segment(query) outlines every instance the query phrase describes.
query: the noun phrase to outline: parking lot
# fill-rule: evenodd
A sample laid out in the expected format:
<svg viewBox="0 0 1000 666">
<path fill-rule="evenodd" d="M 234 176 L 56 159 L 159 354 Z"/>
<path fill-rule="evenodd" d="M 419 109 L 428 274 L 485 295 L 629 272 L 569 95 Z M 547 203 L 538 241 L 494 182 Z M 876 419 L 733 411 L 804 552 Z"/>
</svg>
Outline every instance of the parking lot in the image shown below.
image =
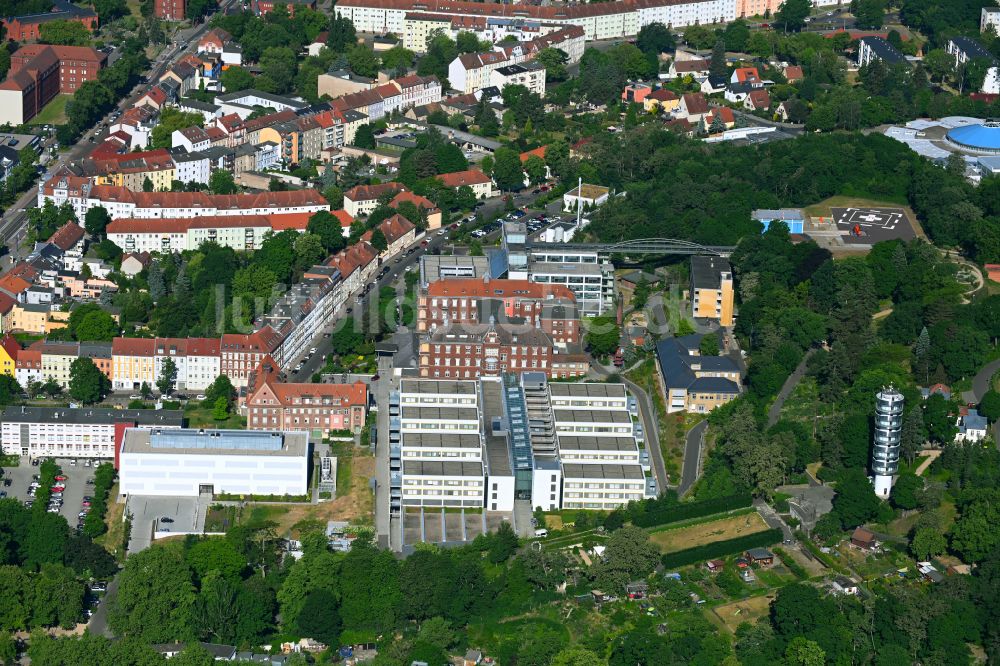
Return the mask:
<svg viewBox="0 0 1000 666">
<path fill-rule="evenodd" d="M 198 497 L 170 497 L 133 495 L 128 497 L 126 510 L 132 517 L 132 526 L 131 537 L 128 549 L 129 554 L 141 551 L 151 544 L 153 532 L 167 532 L 181 534 L 198 533 L 202 531 L 208 499 L 205 503 L 200 502 Z"/>
<path fill-rule="evenodd" d="M 93 479 L 94 468 L 85 466 L 82 460 L 73 465 L 69 459 L 57 459 L 56 462 L 62 470 L 62 475 L 67 477 L 66 482 L 61 482 L 65 487 L 62 499 L 64 503 L 60 511 L 72 529 L 78 522 L 78 514 L 81 510 L 83 498 L 92 494 L 92 486 L 85 483 L 89 479 Z M 11 479 L 11 486 L 1 488 L 10 497 L 23 502 L 31 498 L 27 492 L 34 476 L 40 474 L 40 468 L 31 464 L 25 456 L 18 467 L 4 468 L 4 479 Z"/>
</svg>

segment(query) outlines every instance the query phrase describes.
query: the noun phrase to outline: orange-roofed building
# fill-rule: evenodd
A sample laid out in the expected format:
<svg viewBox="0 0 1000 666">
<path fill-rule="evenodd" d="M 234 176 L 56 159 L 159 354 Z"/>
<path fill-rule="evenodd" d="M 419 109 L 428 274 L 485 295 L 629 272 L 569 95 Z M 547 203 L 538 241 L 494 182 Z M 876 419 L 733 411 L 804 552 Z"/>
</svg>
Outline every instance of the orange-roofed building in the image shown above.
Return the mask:
<svg viewBox="0 0 1000 666">
<path fill-rule="evenodd" d="M 18 352 L 15 364 L 16 379 L 22 388 L 27 387 L 30 382 L 42 382 L 47 378 L 42 375 L 42 350 L 29 348 L 20 350 Z"/>
<path fill-rule="evenodd" d="M 992 281 L 1000 283 L 1000 264 L 985 264 L 984 268 L 986 272 L 987 278 Z"/>
<path fill-rule="evenodd" d="M 464 186 L 470 187 L 477 198 L 482 199 L 493 196 L 493 180 L 482 171 L 477 169 L 471 169 L 463 171 L 437 175 L 436 179 L 442 182 L 443 186 L 453 189 L 457 189 Z"/>
<path fill-rule="evenodd" d="M 368 386 L 361 381 L 352 384 L 302 383 L 283 383 L 278 365 L 267 355 L 255 371 L 252 384 L 246 399 L 247 413 L 247 429 L 254 430 L 306 431 L 318 435 L 331 431 L 347 430 L 355 433 L 360 432 L 366 419 L 368 400 Z"/>
<path fill-rule="evenodd" d="M 534 156 L 538 157 L 544 161 L 546 153 L 547 146 L 540 146 L 531 150 L 520 153 L 519 158 L 522 164 L 527 161 L 530 157 Z"/>
<path fill-rule="evenodd" d="M 345 238 L 350 236 L 350 229 L 355 219 L 344 209 L 338 209 L 331 212 L 337 219 L 341 225 L 342 233 Z"/>
<path fill-rule="evenodd" d="M 679 106 L 680 100 L 679 96 L 671 90 L 662 88 L 648 94 L 643 101 L 645 111 L 651 113 L 659 111 L 666 112 L 671 112 Z"/>
<path fill-rule="evenodd" d="M 425 197 L 408 191 L 397 194 L 389 204 L 391 208 L 398 209 L 400 204 L 404 202 L 408 202 L 412 203 L 421 211 L 426 215 L 426 229 L 431 230 L 440 228 L 442 221 L 442 211 L 431 201 Z"/>
<path fill-rule="evenodd" d="M 9 272 L 0 279 L 0 290 L 10 296 L 15 298 L 30 287 L 31 283 L 20 277 Z"/>
<path fill-rule="evenodd" d="M 761 79 L 757 67 L 741 67 L 734 70 L 730 78 L 730 83 L 760 83 Z"/>
<path fill-rule="evenodd" d="M 710 129 L 718 116 L 723 124 L 725 129 L 732 129 L 735 125 L 735 117 L 733 111 L 728 107 L 714 107 L 704 119 L 705 127 Z"/>
</svg>

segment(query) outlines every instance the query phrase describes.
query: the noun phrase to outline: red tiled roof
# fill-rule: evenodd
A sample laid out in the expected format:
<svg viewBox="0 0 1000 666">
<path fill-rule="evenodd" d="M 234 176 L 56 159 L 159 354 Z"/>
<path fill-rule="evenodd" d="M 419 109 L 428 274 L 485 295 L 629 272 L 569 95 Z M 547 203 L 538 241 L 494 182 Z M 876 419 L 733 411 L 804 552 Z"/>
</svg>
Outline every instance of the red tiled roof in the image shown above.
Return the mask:
<svg viewBox="0 0 1000 666">
<path fill-rule="evenodd" d="M 459 56 L 459 61 L 466 70 L 476 69 L 508 61 L 507 57 L 504 53 L 496 51 L 480 53 L 467 53 Z"/>
<path fill-rule="evenodd" d="M 394 195 L 408 190 L 402 183 L 392 182 L 373 185 L 359 185 L 352 188 L 344 193 L 345 198 L 355 202 L 360 201 L 368 201 L 377 199 L 383 195 L 390 193 Z"/>
<path fill-rule="evenodd" d="M 670 90 L 662 88 L 648 94 L 646 98 L 658 101 L 673 101 L 679 99 L 677 94 Z"/>
<path fill-rule="evenodd" d="M 247 401 L 252 401 L 254 395 L 266 385 L 282 406 L 301 404 L 304 398 L 329 398 L 332 407 L 338 406 L 343 408 L 368 405 L 368 389 L 366 384 L 359 381 L 352 384 L 304 383 L 282 383 L 277 380 L 279 368 L 269 355 L 264 357 L 255 372 L 254 388 Z"/>
<path fill-rule="evenodd" d="M 770 97 L 766 90 L 760 89 L 754 89 L 748 94 L 748 98 L 754 109 L 766 109 L 770 107 Z"/>
<path fill-rule="evenodd" d="M 16 300 L 7 294 L 0 291 L 0 314 L 5 314 L 11 311 L 11 310 L 16 304 Z"/>
<path fill-rule="evenodd" d="M 139 356 L 150 357 L 154 356 L 156 343 L 154 339 L 133 338 L 115 337 L 112 342 L 112 356 Z"/>
<path fill-rule="evenodd" d="M 0 347 L 4 348 L 10 358 L 16 362 L 18 356 L 18 352 L 22 350 L 21 346 L 13 336 L 8 333 L 0 341 Z"/>
<path fill-rule="evenodd" d="M 534 149 L 527 151 L 521 153 L 519 157 L 522 163 L 526 162 L 531 156 L 536 156 L 544 160 L 546 152 L 547 146 L 541 146 Z"/>
<path fill-rule="evenodd" d="M 801 66 L 794 65 L 790 65 L 785 68 L 784 75 L 789 82 L 804 79 L 804 73 Z"/>
<path fill-rule="evenodd" d="M 346 279 L 358 269 L 366 266 L 377 259 L 379 252 L 366 241 L 361 241 L 346 248 L 329 259 L 325 265 L 337 268 L 340 272 L 342 279 Z"/>
<path fill-rule="evenodd" d="M 414 229 L 415 225 L 406 218 L 398 213 L 382 222 L 378 227 L 382 232 L 388 244 L 390 245 Z M 373 232 L 369 230 L 362 235 L 362 240 L 370 242 Z"/>
<path fill-rule="evenodd" d="M 272 353 L 281 343 L 283 336 L 270 326 L 266 326 L 251 334 L 224 334 L 221 339 L 221 352 Z"/>
<path fill-rule="evenodd" d="M 707 60 L 699 59 L 692 59 L 690 60 L 676 61 L 673 63 L 673 67 L 676 72 L 682 72 L 687 73 L 694 72 L 707 71 L 710 69 L 710 65 Z"/>
<path fill-rule="evenodd" d="M 337 209 L 330 212 L 338 219 L 342 227 L 350 227 L 354 220 L 354 218 L 343 209 Z"/>
<path fill-rule="evenodd" d="M 437 210 L 436 205 L 427 198 L 408 191 L 398 193 L 388 205 L 393 208 L 398 208 L 399 204 L 405 201 L 409 201 L 418 207 L 427 210 Z"/>
<path fill-rule="evenodd" d="M 133 192 L 124 187 L 105 185 L 96 185 L 91 188 L 90 198 L 102 201 L 125 203 L 131 203 L 140 208 L 169 208 L 176 209 L 187 208 L 218 209 L 218 215 L 225 215 L 227 210 L 238 211 L 257 208 L 268 209 L 318 205 L 329 207 L 328 203 L 317 190 L 310 189 L 226 195 L 216 195 L 199 192 Z M 57 177 L 48 182 L 58 181 Z"/>
<path fill-rule="evenodd" d="M 728 124 L 735 123 L 735 117 L 731 108 L 725 107 L 718 107 L 714 109 L 706 117 L 706 121 L 709 125 L 717 115 L 722 119 L 722 121 Z"/>
<path fill-rule="evenodd" d="M 576 298 L 572 291 L 565 286 L 536 283 L 528 280 L 488 280 L 468 278 L 470 279 L 448 279 L 430 283 L 426 293 L 430 297 L 456 297 L 460 296 L 478 298 L 510 298 L 531 299 L 558 298 L 575 302 Z"/>
<path fill-rule="evenodd" d="M 682 101 L 689 114 L 699 114 L 706 113 L 709 109 L 707 101 L 703 94 L 699 93 L 689 93 L 682 96 Z"/>
<path fill-rule="evenodd" d="M 84 228 L 72 221 L 69 221 L 61 227 L 49 238 L 49 242 L 58 247 L 63 251 L 67 251 L 83 238 L 85 232 Z"/>
<path fill-rule="evenodd" d="M 21 293 L 30 287 L 31 283 L 9 272 L 0 279 L 0 289 L 9 294 L 15 296 Z"/>
<path fill-rule="evenodd" d="M 756 67 L 743 67 L 733 70 L 738 82 L 742 83 L 749 81 L 760 81 L 760 76 Z"/>
<path fill-rule="evenodd" d="M 480 170 L 471 169 L 465 171 L 436 175 L 436 179 L 441 181 L 445 187 L 454 188 L 482 184 L 491 182 L 490 177 Z"/>
</svg>

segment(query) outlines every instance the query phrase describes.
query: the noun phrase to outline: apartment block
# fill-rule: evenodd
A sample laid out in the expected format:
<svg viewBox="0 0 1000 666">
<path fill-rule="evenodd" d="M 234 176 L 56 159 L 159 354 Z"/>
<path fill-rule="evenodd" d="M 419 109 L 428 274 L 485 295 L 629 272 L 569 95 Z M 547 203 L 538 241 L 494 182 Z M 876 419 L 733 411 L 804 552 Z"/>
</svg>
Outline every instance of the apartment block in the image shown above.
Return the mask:
<svg viewBox="0 0 1000 666">
<path fill-rule="evenodd" d="M 741 374 L 737 363 L 727 356 L 702 356 L 699 350 L 703 336 L 695 334 L 681 337 L 666 338 L 657 343 L 657 362 L 666 396 L 666 408 L 668 413 L 683 411 L 706 413 L 738 397 L 741 391 Z"/>
<path fill-rule="evenodd" d="M 0 443 L 4 455 L 28 456 L 32 458 L 52 457 L 67 458 L 92 458 L 111 459 L 115 457 L 116 446 L 120 444 L 126 428 L 150 428 L 175 429 L 186 425 L 182 410 L 127 410 L 113 409 L 9 406 L 0 415 Z"/>
<path fill-rule="evenodd" d="M 60 93 L 72 94 L 86 81 L 96 80 L 99 72 L 107 60 L 107 55 L 89 47 L 65 46 L 52 46 L 41 44 L 28 44 L 12 54 L 7 79 L 0 84 L 0 123 L 16 126 L 25 123 L 38 114 L 45 105 Z"/>
<path fill-rule="evenodd" d="M 720 256 L 696 256 L 691 258 L 691 300 L 693 317 L 718 321 L 722 327 L 731 327 L 734 323 L 734 286 L 732 269 L 728 261 Z"/>
<path fill-rule="evenodd" d="M 391 499 L 398 507 L 419 506 L 483 507 L 485 499 L 485 479 L 480 414 L 477 384 L 471 381 L 436 381 L 404 379 L 393 399 L 395 406 L 390 405 L 390 433 L 395 432 L 397 442 L 390 441 Z"/>
<path fill-rule="evenodd" d="M 390 398 L 390 455 L 391 501 L 394 512 L 409 506 L 480 506 L 489 511 L 512 511 L 516 498 L 530 501 L 532 507 L 608 510 L 655 493 L 655 485 L 647 480 L 624 385 L 616 384 L 549 384 L 543 372 L 508 373 L 475 381 L 420 379 L 404 379 Z"/>
</svg>

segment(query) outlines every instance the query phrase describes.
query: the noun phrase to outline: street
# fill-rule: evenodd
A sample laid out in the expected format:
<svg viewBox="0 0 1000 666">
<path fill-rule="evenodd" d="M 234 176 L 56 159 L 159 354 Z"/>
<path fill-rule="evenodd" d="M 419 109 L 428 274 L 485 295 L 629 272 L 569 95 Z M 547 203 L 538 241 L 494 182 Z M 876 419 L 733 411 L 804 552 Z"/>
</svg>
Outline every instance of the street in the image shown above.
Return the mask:
<svg viewBox="0 0 1000 666">
<path fill-rule="evenodd" d="M 128 96 L 122 100 L 91 128 L 78 138 L 77 143 L 46 165 L 46 173 L 36 185 L 23 194 L 16 202 L 5 210 L 0 222 L 0 244 L 8 244 L 11 254 L 0 264 L 0 268 L 9 268 L 29 254 L 31 248 L 24 247 L 28 218 L 26 210 L 36 206 L 39 184 L 61 165 L 68 164 L 86 158 L 109 133 L 110 117 L 112 113 L 130 108 L 149 87 L 153 85 L 178 56 L 189 50 L 197 49 L 197 41 L 209 27 L 207 23 L 176 32 L 174 44 L 168 45 L 152 63 L 146 75 L 148 83 L 139 83 Z M 54 135 L 43 139 L 41 152 L 48 150 L 55 142 Z M 224 0 L 219 8 L 223 11 L 236 0 Z"/>
</svg>

